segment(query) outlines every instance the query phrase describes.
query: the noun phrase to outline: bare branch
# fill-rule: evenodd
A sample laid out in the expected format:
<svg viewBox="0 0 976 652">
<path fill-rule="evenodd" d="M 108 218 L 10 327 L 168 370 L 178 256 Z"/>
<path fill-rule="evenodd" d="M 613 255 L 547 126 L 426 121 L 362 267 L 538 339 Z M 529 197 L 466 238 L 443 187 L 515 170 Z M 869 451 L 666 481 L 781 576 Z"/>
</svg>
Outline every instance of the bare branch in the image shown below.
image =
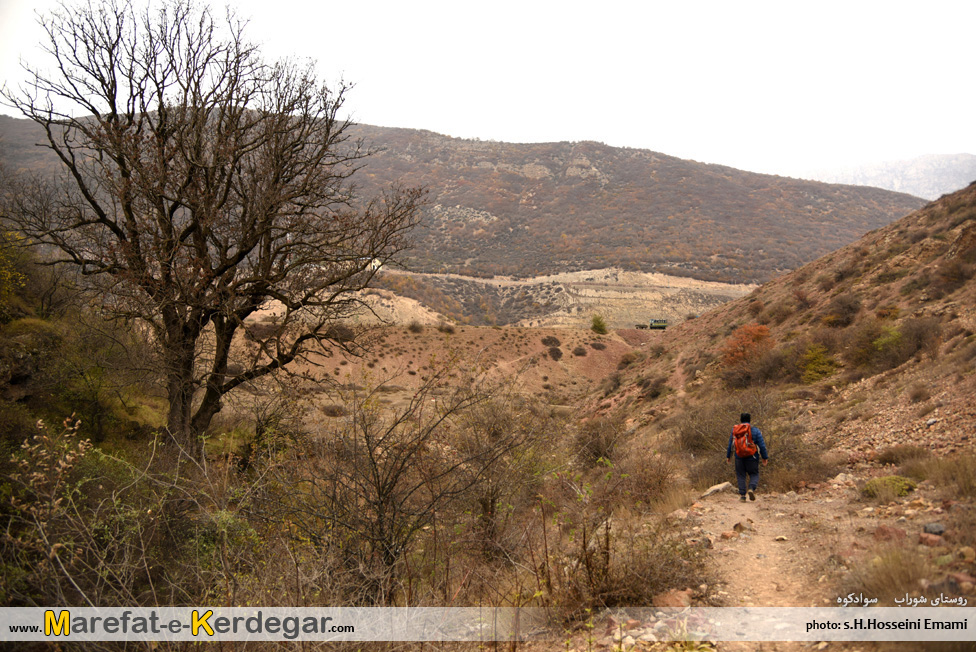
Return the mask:
<svg viewBox="0 0 976 652">
<path fill-rule="evenodd" d="M 312 65 L 264 61 L 233 14 L 223 22 L 190 0 L 179 0 L 139 12 L 126 1 L 63 7 L 44 19 L 54 73 L 31 67 L 32 87 L 3 97 L 45 130 L 47 145 L 59 158 L 66 179 L 25 187 L 12 215 L 25 235 L 62 251 L 61 262 L 75 266 L 103 293 L 103 308 L 117 315 L 146 322 L 155 334 L 170 403 L 169 428 L 189 445 L 208 427 L 222 396 L 245 383 L 280 370 L 329 339 L 332 326 L 359 303 L 355 293 L 371 283 L 377 262 L 388 265 L 404 250 L 425 194 L 417 189 L 392 188 L 386 196 L 370 200 L 358 197 L 351 181 L 369 150 L 346 135 L 349 124 L 339 117 L 349 86 L 342 82 L 332 88 L 317 80 Z M 273 302 L 284 307 L 274 336 L 260 343 L 258 354 L 241 359 L 239 334 L 247 319 Z M 244 372 L 230 374 L 229 367 L 247 361 Z"/>
</svg>

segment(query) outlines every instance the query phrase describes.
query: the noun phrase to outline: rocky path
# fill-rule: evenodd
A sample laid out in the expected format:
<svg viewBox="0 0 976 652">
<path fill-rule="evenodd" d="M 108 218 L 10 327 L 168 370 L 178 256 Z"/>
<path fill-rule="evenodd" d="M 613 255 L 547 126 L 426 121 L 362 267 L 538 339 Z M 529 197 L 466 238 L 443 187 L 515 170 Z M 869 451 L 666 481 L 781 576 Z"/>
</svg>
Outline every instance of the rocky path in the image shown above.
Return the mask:
<svg viewBox="0 0 976 652">
<path fill-rule="evenodd" d="M 887 469 L 863 467 L 853 474 L 846 472 L 829 481 L 786 493 L 758 492 L 756 502 L 740 502 L 732 485 L 700 498 L 688 510 L 677 510 L 668 517 L 673 526 L 708 551 L 707 566 L 702 585 L 663 594 L 654 606 L 777 607 L 837 607 L 839 597 L 861 585 L 852 575 L 869 567 L 877 556 L 898 545 L 930 559 L 926 577 L 917 585 L 905 585 L 904 590 L 915 594 L 928 590 L 969 597 L 969 604 L 976 604 L 975 580 L 976 556 L 969 533 L 976 509 L 971 503 L 945 500 L 935 486 L 925 482 L 909 495 L 884 505 L 862 497 L 859 488 L 865 480 Z M 704 644 L 696 648 L 668 640 L 649 622 L 631 621 L 607 615 L 598 619 L 592 643 L 577 639 L 569 648 L 575 650 L 691 650 L 805 652 L 812 650 L 841 650 L 845 652 L 878 652 L 880 644 L 841 642 L 718 642 L 714 647 Z M 897 606 L 890 595 L 883 606 Z"/>
<path fill-rule="evenodd" d="M 828 595 L 826 575 L 832 562 L 830 553 L 840 540 L 843 518 L 834 518 L 844 511 L 840 501 L 816 501 L 794 494 L 758 494 L 755 502 L 740 502 L 733 487 L 700 500 L 690 514 L 701 522 L 693 527 L 711 542 L 712 549 L 710 574 L 716 583 L 708 592 L 708 601 L 715 606 L 822 606 L 833 597 Z M 763 643 L 763 650 L 799 651 L 811 649 L 809 643 L 778 643 Z M 757 649 L 758 642 L 725 642 L 718 644 L 718 649 L 733 652 Z"/>
</svg>

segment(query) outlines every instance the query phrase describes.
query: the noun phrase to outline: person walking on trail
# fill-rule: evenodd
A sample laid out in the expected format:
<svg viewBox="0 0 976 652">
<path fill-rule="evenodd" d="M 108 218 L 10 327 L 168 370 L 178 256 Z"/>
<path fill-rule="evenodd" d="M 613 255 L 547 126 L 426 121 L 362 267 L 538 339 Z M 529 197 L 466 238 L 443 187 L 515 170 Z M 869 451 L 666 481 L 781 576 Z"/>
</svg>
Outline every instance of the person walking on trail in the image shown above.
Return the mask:
<svg viewBox="0 0 976 652">
<path fill-rule="evenodd" d="M 740 501 L 750 500 L 755 501 L 755 491 L 758 487 L 760 456 L 764 467 L 768 462 L 768 454 L 761 431 L 751 424 L 751 415 L 743 412 L 740 416 L 740 423 L 733 427 L 730 437 L 727 450 L 727 461 L 731 462 L 733 454 L 735 452 L 735 469 L 740 497 Z"/>
</svg>

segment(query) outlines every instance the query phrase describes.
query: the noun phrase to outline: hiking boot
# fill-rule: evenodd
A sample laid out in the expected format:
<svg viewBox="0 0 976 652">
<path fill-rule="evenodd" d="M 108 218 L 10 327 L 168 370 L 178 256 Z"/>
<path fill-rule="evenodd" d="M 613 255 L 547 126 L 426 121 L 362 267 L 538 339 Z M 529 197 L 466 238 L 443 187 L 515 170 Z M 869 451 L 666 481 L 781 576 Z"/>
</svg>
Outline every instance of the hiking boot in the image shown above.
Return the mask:
<svg viewBox="0 0 976 652">
<path fill-rule="evenodd" d="M 750 501 L 754 501 L 757 499 L 756 498 L 754 490 L 750 489 L 749 489 L 747 493 L 748 497 Z M 742 499 L 745 500 L 745 498 Z"/>
<path fill-rule="evenodd" d="M 745 502 L 746 500 L 746 496 L 743 495 L 739 497 L 741 502 Z"/>
</svg>

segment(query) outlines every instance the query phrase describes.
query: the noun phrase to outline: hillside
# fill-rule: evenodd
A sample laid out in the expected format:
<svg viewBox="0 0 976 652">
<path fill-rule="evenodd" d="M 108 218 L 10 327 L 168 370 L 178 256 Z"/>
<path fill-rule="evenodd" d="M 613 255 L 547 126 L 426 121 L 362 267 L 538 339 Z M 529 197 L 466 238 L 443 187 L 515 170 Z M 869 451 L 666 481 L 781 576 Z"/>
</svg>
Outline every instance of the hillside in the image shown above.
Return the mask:
<svg viewBox="0 0 976 652">
<path fill-rule="evenodd" d="M 743 172 L 728 167 L 696 163 L 645 150 L 611 147 L 595 142 L 519 144 L 462 140 L 423 131 L 358 126 L 358 133 L 382 150 L 366 164 L 364 175 L 379 186 L 397 179 L 431 188 L 426 228 L 419 233 L 418 254 L 413 262 L 418 271 L 528 276 L 613 267 L 730 282 L 761 282 L 843 246 L 871 229 L 888 223 L 923 205 L 918 198 L 876 189 L 842 186 Z"/>
<path fill-rule="evenodd" d="M 667 331 L 666 354 L 634 366 L 633 374 L 664 373 L 675 390 L 669 400 L 682 402 L 715 388 L 789 388 L 813 406 L 835 403 L 836 392 L 905 383 L 918 374 L 935 374 L 924 382 L 934 397 L 941 387 L 952 393 L 973 381 L 971 357 L 976 355 L 976 282 L 976 184 L 945 197 L 908 216 L 791 273 L 764 284 L 750 294 Z M 886 391 L 871 397 L 872 403 L 880 403 Z M 893 405 L 906 397 L 892 395 Z"/>
<path fill-rule="evenodd" d="M 356 179 L 367 197 L 396 181 L 430 188 L 424 227 L 417 231 L 411 267 L 414 271 L 459 273 L 471 276 L 512 275 L 520 278 L 592 269 L 616 268 L 736 283 L 762 282 L 847 244 L 869 230 L 888 223 L 921 206 L 922 199 L 872 188 L 842 186 L 743 172 L 728 167 L 703 164 L 645 150 L 611 147 L 594 142 L 517 144 L 463 140 L 424 131 L 358 125 L 352 132 L 377 149 Z M 0 116 L 0 153 L 13 168 L 56 169 L 45 149 L 32 146 L 40 140 L 32 122 Z"/>
<path fill-rule="evenodd" d="M 688 532 L 688 541 L 709 550 L 710 582 L 687 588 L 684 602 L 717 606 L 837 606 L 841 596 L 860 595 L 892 608 L 907 596 L 950 604 L 972 604 L 976 591 L 976 482 L 976 404 L 976 183 L 741 297 L 668 331 L 659 341 L 636 348 L 590 400 L 591 409 L 605 418 L 624 418 L 631 429 L 629 446 L 661 451 L 683 465 L 696 494 L 728 480 L 734 484 L 671 514 L 672 524 Z M 734 475 L 725 458 L 729 429 L 742 411 L 750 412 L 765 436 L 771 460 L 761 473 L 757 503 L 737 501 Z M 621 635 L 638 637 L 646 624 L 636 623 Z M 971 650 L 971 642 L 954 647 L 918 649 Z M 755 649 L 728 643 L 719 650 Z M 808 649 L 798 643 L 775 648 L 789 650 Z M 600 642 L 608 648 L 615 643 L 610 635 Z"/>
<path fill-rule="evenodd" d="M 957 154 L 955 155 L 929 155 L 906 160 L 885 162 L 872 165 L 834 170 L 826 170 L 811 172 L 809 178 L 828 183 L 837 183 L 882 188 L 898 192 L 902 192 L 932 200 L 965 187 L 976 178 L 976 156 L 969 154 Z"/>
</svg>

